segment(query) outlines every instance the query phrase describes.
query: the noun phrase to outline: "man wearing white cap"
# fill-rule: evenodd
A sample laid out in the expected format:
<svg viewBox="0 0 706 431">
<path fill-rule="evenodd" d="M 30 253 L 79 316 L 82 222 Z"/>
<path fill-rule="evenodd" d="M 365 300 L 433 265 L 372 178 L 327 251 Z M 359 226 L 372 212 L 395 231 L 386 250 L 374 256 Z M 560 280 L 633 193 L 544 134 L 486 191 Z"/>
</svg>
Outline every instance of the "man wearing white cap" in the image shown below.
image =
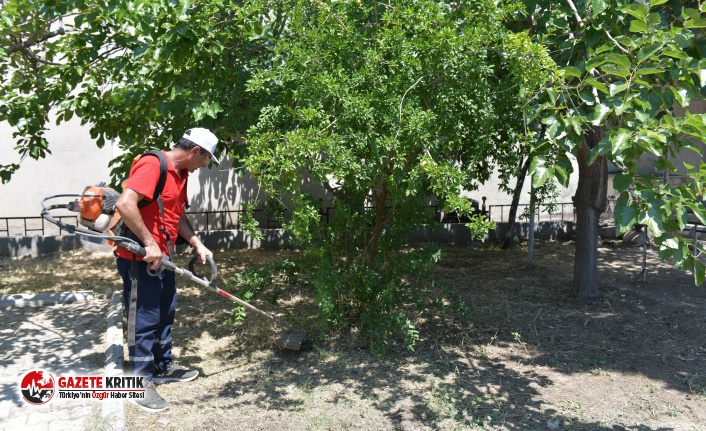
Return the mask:
<svg viewBox="0 0 706 431">
<path fill-rule="evenodd" d="M 124 301 L 128 324 L 127 336 L 131 370 L 134 375 L 143 377 L 145 389 L 144 399 L 132 399 L 136 404 L 145 410 L 154 412 L 166 409 L 169 405 L 158 393 L 153 383 L 161 382 L 190 381 L 197 377 L 198 371 L 179 366 L 172 359 L 172 325 L 174 321 L 176 305 L 176 286 L 175 273 L 166 270 L 155 276 L 149 274 L 148 269 L 155 270 L 159 268 L 163 255 L 172 256 L 172 241 L 181 236 L 195 249 L 201 262 L 205 263 L 207 256 L 214 256 L 194 233 L 184 214 L 184 210 L 187 205 L 187 179 L 189 174 L 211 162 L 217 162 L 214 157 L 218 141 L 216 136 L 205 128 L 188 129 L 172 150 L 148 153 L 154 158 L 143 156 L 133 164 L 130 175 L 118 200 L 116 206 L 128 230 L 127 235 L 141 242 L 146 252 L 144 257 L 136 255 L 121 247 L 116 247 L 116 265 L 124 285 Z M 161 193 L 158 192 L 161 180 L 163 185 Z"/>
</svg>

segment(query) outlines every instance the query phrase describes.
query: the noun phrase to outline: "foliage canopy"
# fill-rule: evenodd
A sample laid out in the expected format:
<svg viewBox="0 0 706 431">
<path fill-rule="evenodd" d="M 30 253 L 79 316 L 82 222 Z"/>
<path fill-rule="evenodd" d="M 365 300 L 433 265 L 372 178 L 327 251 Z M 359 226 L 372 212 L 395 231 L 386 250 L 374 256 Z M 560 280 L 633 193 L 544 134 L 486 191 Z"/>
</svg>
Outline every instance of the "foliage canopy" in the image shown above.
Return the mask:
<svg viewBox="0 0 706 431">
<path fill-rule="evenodd" d="M 706 5 L 700 2 L 658 0 L 647 2 L 604 0 L 568 1 L 525 1 L 527 12 L 520 21 L 523 27 L 528 20 L 540 43 L 546 46 L 561 69 L 566 85 L 546 88 L 548 102 L 537 106 L 536 115 L 547 128 L 548 148 L 560 148 L 566 153 L 577 154 L 583 144 L 583 136 L 594 127 L 606 130 L 598 146 L 591 149 L 588 163 L 605 156 L 620 172 L 615 177 L 614 186 L 619 198 L 614 212 L 619 233 L 627 231 L 635 223 L 647 225 L 653 232 L 662 258 L 674 257 L 677 267 L 694 270 L 696 284 L 702 284 L 705 266 L 688 251 L 692 247 L 702 248 L 680 235 L 691 213 L 702 223 L 706 222 L 706 211 L 703 204 L 706 164 L 702 161 L 693 166 L 683 162 L 684 155 L 692 150 L 702 160 L 702 146 L 696 143 L 706 141 L 706 115 L 694 113 L 692 102 L 706 97 L 706 39 L 704 34 Z M 538 183 L 551 177 L 565 178 L 570 166 L 566 157 L 561 154 L 558 160 L 550 162 L 540 156 L 533 168 Z M 684 181 L 665 182 L 666 173 L 683 177 Z M 645 165 L 644 160 L 655 160 L 651 165 Z"/>
<path fill-rule="evenodd" d="M 274 44 L 272 68 L 258 70 L 247 86 L 255 99 L 268 101 L 257 122 L 248 132 L 248 154 L 244 162 L 272 198 L 279 199 L 291 212 L 284 227 L 306 246 L 307 275 L 326 318 L 333 324 L 360 322 L 364 331 L 383 344 L 394 333 L 414 331 L 399 309 L 405 303 L 419 303 L 420 280 L 415 277 L 437 254 L 422 250 L 400 253 L 406 237 L 433 220 L 429 197 L 435 197 L 443 209 L 471 213 L 470 201 L 462 196 L 462 190 L 473 190 L 491 175 L 494 160 L 524 132 L 521 114 L 531 96 L 553 75 L 554 65 L 542 47 L 531 43 L 526 33 L 510 33 L 502 24 L 520 5 L 511 3 L 496 6 L 494 2 L 478 1 L 461 4 L 424 0 L 386 4 L 375 2 L 324 2 L 303 0 L 286 2 L 288 23 L 280 39 Z M 309 181 L 328 189 L 331 202 L 319 203 L 309 194 Z M 330 224 L 322 224 L 320 214 L 326 204 L 336 209 Z M 487 231 L 487 224 L 478 217 L 473 225 L 479 233 Z"/>
</svg>

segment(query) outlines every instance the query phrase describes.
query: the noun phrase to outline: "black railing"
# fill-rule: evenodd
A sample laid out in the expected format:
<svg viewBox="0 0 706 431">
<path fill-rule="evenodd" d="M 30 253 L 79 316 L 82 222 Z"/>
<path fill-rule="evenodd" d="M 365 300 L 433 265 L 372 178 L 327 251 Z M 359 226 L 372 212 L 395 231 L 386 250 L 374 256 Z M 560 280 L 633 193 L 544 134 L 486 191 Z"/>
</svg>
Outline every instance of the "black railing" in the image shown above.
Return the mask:
<svg viewBox="0 0 706 431">
<path fill-rule="evenodd" d="M 56 235 L 60 235 L 64 232 L 59 227 L 47 221 L 43 217 L 14 217 L 0 218 L 0 237 L 15 237 Z M 56 220 L 71 224 L 76 222 L 76 215 L 69 216 L 55 216 Z"/>
<path fill-rule="evenodd" d="M 37 217 L 16 217 L 0 218 L 0 237 L 15 237 L 58 235 L 64 234 L 63 230 L 38 215 Z M 186 211 L 190 221 L 196 231 L 204 232 L 222 230 L 238 230 L 242 228 L 241 219 L 245 210 L 225 210 L 223 211 Z M 575 221 L 575 211 L 572 203 L 558 203 L 551 205 L 540 205 L 536 215 L 536 221 Z M 282 228 L 282 216 L 276 217 L 264 209 L 257 209 L 252 213 L 260 228 L 265 229 Z M 506 222 L 509 214 L 510 205 L 490 205 L 485 215 L 490 220 L 498 222 Z M 454 218 L 452 214 L 441 213 L 439 206 L 429 206 L 434 213 L 436 222 L 451 223 L 463 222 L 467 220 Z M 328 224 L 335 215 L 336 210 L 332 207 L 328 207 L 320 212 L 321 219 Z M 76 217 L 75 213 L 53 217 L 68 224 L 77 224 Z M 523 204 L 518 206 L 518 221 L 529 205 Z M 375 207 L 365 207 L 368 212 Z M 479 209 L 476 213 L 483 214 Z M 554 211 L 547 211 L 553 207 Z M 613 211 L 610 205 L 609 212 Z M 288 215 L 285 211 L 284 218 Z"/>
<path fill-rule="evenodd" d="M 536 204 L 535 222 L 546 221 L 576 222 L 576 217 L 574 203 L 557 203 L 553 204 Z M 511 205 L 490 205 L 488 208 L 488 219 L 497 222 L 506 222 L 509 216 Z M 520 217 L 529 215 L 529 204 L 519 204 L 517 211 L 517 220 L 521 221 L 525 219 Z"/>
</svg>

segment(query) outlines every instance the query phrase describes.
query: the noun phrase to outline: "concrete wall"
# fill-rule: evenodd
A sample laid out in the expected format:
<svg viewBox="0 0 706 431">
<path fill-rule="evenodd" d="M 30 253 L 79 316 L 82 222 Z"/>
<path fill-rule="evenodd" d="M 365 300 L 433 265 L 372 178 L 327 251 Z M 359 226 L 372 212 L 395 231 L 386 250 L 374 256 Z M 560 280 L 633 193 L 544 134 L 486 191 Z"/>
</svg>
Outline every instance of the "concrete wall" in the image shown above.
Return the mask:
<svg viewBox="0 0 706 431">
<path fill-rule="evenodd" d="M 9 183 L 0 185 L 0 217 L 24 217 L 39 216 L 41 209 L 40 202 L 43 197 L 56 194 L 81 193 L 85 186 L 109 178 L 108 162 L 113 158 L 114 150 L 111 144 L 99 150 L 90 136 L 88 128 L 80 127 L 80 120 L 75 118 L 64 125 L 55 127 L 46 133 L 46 137 L 50 144 L 49 149 L 53 153 L 46 158 L 38 160 L 27 158 L 21 161 L 20 168 L 13 176 Z M 19 163 L 21 158 L 13 148 L 17 143 L 12 137 L 13 129 L 6 123 L 0 123 L 0 154 L 2 154 L 2 164 Z"/>
<path fill-rule="evenodd" d="M 21 161 L 20 168 L 7 184 L 0 184 L 0 217 L 38 217 L 41 209 L 40 202 L 45 197 L 58 194 L 80 194 L 86 186 L 110 179 L 109 162 L 121 152 L 116 142 L 108 143 L 100 150 L 91 138 L 88 127 L 80 125 L 80 120 L 74 118 L 69 122 L 53 127 L 46 135 L 51 153 L 46 159 L 35 160 L 28 158 Z M 189 178 L 188 193 L 192 211 L 238 210 L 240 202 L 249 202 L 262 195 L 258 190 L 256 183 L 247 175 L 239 176 L 235 170 L 230 168 L 232 164 L 226 160 L 218 167 L 200 169 Z M 6 123 L 0 123 L 0 152 L 3 164 L 16 163 L 20 162 L 20 157 L 13 149 L 17 142 L 12 137 L 13 129 Z M 54 203 L 65 203 L 61 200 Z"/>
<path fill-rule="evenodd" d="M 100 150 L 91 138 L 88 127 L 80 125 L 80 120 L 75 118 L 68 122 L 51 128 L 46 135 L 51 153 L 47 158 L 38 160 L 26 158 L 8 184 L 0 184 L 0 217 L 37 217 L 41 211 L 40 202 L 44 197 L 57 194 L 79 194 L 85 187 L 110 178 L 108 164 L 112 158 L 120 154 L 120 150 L 116 142 L 108 143 Z M 200 169 L 190 177 L 188 191 L 191 206 L 189 211 L 217 211 L 240 210 L 240 202 L 250 202 L 258 198 L 263 199 L 263 194 L 247 173 L 240 175 L 226 159 L 219 167 Z M 473 191 L 467 192 L 467 196 L 482 203 L 482 197 L 487 196 L 487 205 L 506 205 L 511 203 L 512 196 L 498 191 L 499 179 L 495 175 L 490 181 Z M 15 141 L 12 137 L 13 129 L 6 123 L 0 123 L 0 152 L 3 164 L 19 162 L 19 156 L 13 149 Z M 570 202 L 576 188 L 577 179 L 573 178 L 568 188 L 562 189 L 558 202 Z M 525 182 L 521 203 L 529 202 L 530 179 Z M 325 195 L 325 191 L 312 185 L 311 190 L 318 194 Z"/>
<path fill-rule="evenodd" d="M 0 257 L 16 257 L 46 254 L 83 248 L 88 252 L 111 252 L 111 247 L 85 240 L 75 235 L 62 235 L 26 237 L 0 237 Z M 256 239 L 239 230 L 204 232 L 198 234 L 206 246 L 213 250 L 250 248 L 279 249 L 290 247 L 290 236 L 279 229 L 262 229 L 263 239 Z M 426 227 L 415 234 L 406 238 L 406 242 L 411 244 L 430 241 L 442 244 L 468 245 L 479 242 L 470 236 L 470 231 L 464 224 L 440 224 Z M 575 234 L 575 226 L 573 222 L 539 222 L 535 228 L 535 237 L 540 240 L 568 240 Z M 507 223 L 498 223 L 496 229 L 489 232 L 487 239 L 493 241 L 502 239 L 507 229 Z M 514 229 L 518 236 L 527 238 L 529 231 L 529 224 L 519 222 Z M 188 246 L 177 246 L 176 253 L 190 252 Z"/>
</svg>

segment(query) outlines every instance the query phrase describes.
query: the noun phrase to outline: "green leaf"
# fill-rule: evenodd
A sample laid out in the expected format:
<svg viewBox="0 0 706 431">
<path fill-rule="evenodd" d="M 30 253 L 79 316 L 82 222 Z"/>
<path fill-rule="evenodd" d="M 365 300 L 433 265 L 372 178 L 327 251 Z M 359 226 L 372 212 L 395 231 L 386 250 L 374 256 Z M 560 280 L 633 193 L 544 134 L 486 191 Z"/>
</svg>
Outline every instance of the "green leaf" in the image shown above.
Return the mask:
<svg viewBox="0 0 706 431">
<path fill-rule="evenodd" d="M 586 72 L 590 72 L 596 68 L 602 65 L 608 61 L 608 55 L 606 54 L 600 54 L 602 55 L 598 55 L 594 56 L 587 61 L 585 65 Z"/>
<path fill-rule="evenodd" d="M 638 33 L 647 31 L 647 27 L 645 23 L 643 21 L 639 20 L 632 20 L 630 23 L 629 31 L 634 33 Z"/>
<path fill-rule="evenodd" d="M 604 121 L 606 116 L 611 112 L 611 108 L 603 104 L 599 104 L 595 106 L 593 116 L 592 114 L 591 124 L 597 126 L 602 125 Z"/>
<path fill-rule="evenodd" d="M 554 168 L 556 177 L 560 184 L 564 185 L 568 185 L 572 168 L 571 160 L 567 157 L 567 153 L 562 153 L 554 164 Z"/>
<path fill-rule="evenodd" d="M 706 119 L 704 114 L 692 114 L 694 115 L 689 115 L 684 124 L 685 125 L 693 127 L 698 130 L 701 134 L 706 136 Z"/>
<path fill-rule="evenodd" d="M 553 106 L 554 105 L 556 104 L 557 97 L 556 93 L 553 88 L 549 87 L 547 87 L 546 90 L 545 90 Z"/>
<path fill-rule="evenodd" d="M 598 157 L 601 156 L 602 148 L 601 146 L 595 146 L 589 151 L 589 155 L 587 159 L 587 163 L 589 166 L 593 164 Z"/>
<path fill-rule="evenodd" d="M 623 68 L 628 69 L 631 67 L 631 63 L 629 59 L 626 55 L 620 54 L 609 54 L 606 58 L 607 62 L 617 65 Z"/>
<path fill-rule="evenodd" d="M 621 192 L 627 190 L 632 183 L 634 179 L 633 174 L 626 172 L 617 173 L 613 179 L 613 186 L 616 192 Z"/>
<path fill-rule="evenodd" d="M 639 76 L 645 75 L 660 74 L 664 73 L 664 69 L 652 68 L 641 68 L 636 71 L 636 74 Z"/>
<path fill-rule="evenodd" d="M 614 212 L 617 225 L 616 227 L 619 232 L 625 232 L 631 228 L 637 222 L 637 218 L 639 214 L 639 210 L 631 205 L 633 205 L 629 199 L 627 193 L 624 193 L 616 202 L 616 204 Z"/>
<path fill-rule="evenodd" d="M 621 153 L 624 147 L 630 142 L 630 138 L 631 134 L 628 130 L 620 129 L 615 135 L 611 136 L 612 148 L 612 154 L 616 155 Z"/>
<path fill-rule="evenodd" d="M 542 185 L 548 180 L 554 176 L 554 169 L 550 166 L 547 165 L 547 159 L 543 156 L 535 156 L 532 161 L 530 167 L 530 171 L 533 176 L 533 186 L 538 187 Z"/>
<path fill-rule="evenodd" d="M 694 258 L 694 277 L 695 283 L 698 287 L 702 285 L 704 281 L 704 277 L 706 270 L 706 268 L 703 263 L 698 260 L 699 259 Z"/>
<path fill-rule="evenodd" d="M 646 6 L 642 3 L 635 2 L 625 7 L 621 8 L 621 10 L 629 14 L 639 20 L 643 21 L 647 14 L 648 10 Z"/>
<path fill-rule="evenodd" d="M 638 52 L 637 57 L 637 61 L 639 65 L 656 53 L 662 47 L 662 43 L 653 43 L 643 48 Z"/>
<path fill-rule="evenodd" d="M 667 3 L 670 0 L 652 0 L 648 3 L 650 3 L 650 7 L 653 7 Z"/>
<path fill-rule="evenodd" d="M 688 58 L 688 56 L 682 52 L 680 51 L 673 50 L 668 48 L 665 48 L 662 52 L 663 55 L 677 59 L 684 59 Z"/>
<path fill-rule="evenodd" d="M 673 88 L 675 87 L 670 87 L 671 90 L 677 102 L 684 108 L 688 107 L 690 103 L 691 98 L 689 93 L 686 89 L 680 88 L 682 89 Z"/>
<path fill-rule="evenodd" d="M 659 237 L 663 235 L 662 223 L 660 218 L 654 216 L 654 211 L 651 209 L 639 222 L 640 224 L 644 224 L 648 226 L 652 231 L 655 237 Z"/>
<path fill-rule="evenodd" d="M 7 26 L 11 28 L 15 26 L 9 14 L 2 13 L 4 14 L 0 14 L 0 18 L 4 21 Z"/>
<path fill-rule="evenodd" d="M 610 93 L 607 86 L 603 83 L 593 78 L 588 78 L 584 80 L 584 82 L 594 87 L 600 91 L 605 94 L 610 94 Z"/>
<path fill-rule="evenodd" d="M 576 67 L 572 66 L 568 66 L 561 69 L 563 73 L 564 77 L 573 77 L 580 78 L 581 74 L 580 70 Z"/>
<path fill-rule="evenodd" d="M 674 238 L 668 238 L 662 242 L 661 245 L 669 249 L 678 249 L 679 247 L 679 242 Z"/>
<path fill-rule="evenodd" d="M 616 96 L 614 95 L 619 94 L 628 89 L 629 85 L 629 83 L 617 84 L 618 85 L 611 83 L 609 89 L 609 94 L 612 96 Z"/>
<path fill-rule="evenodd" d="M 690 208 L 700 221 L 702 224 L 706 224 L 706 210 L 697 202 L 687 202 L 687 206 Z"/>
<path fill-rule="evenodd" d="M 608 3 L 604 0 L 593 0 L 592 5 L 593 5 L 591 17 L 594 19 L 608 8 Z"/>
<path fill-rule="evenodd" d="M 694 19 L 688 20 L 684 22 L 684 28 L 686 29 L 701 28 L 706 28 L 706 18 L 698 18 Z"/>
</svg>

